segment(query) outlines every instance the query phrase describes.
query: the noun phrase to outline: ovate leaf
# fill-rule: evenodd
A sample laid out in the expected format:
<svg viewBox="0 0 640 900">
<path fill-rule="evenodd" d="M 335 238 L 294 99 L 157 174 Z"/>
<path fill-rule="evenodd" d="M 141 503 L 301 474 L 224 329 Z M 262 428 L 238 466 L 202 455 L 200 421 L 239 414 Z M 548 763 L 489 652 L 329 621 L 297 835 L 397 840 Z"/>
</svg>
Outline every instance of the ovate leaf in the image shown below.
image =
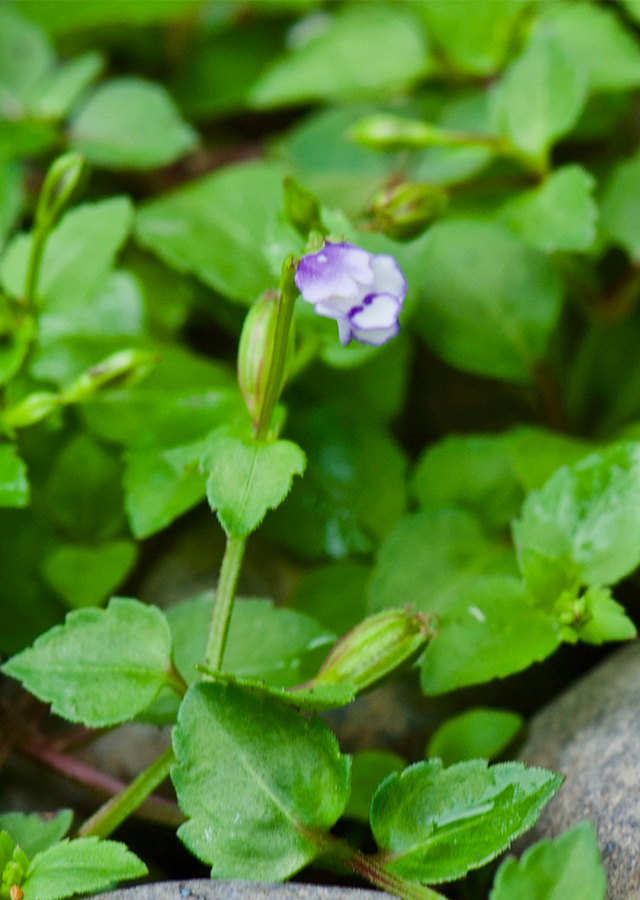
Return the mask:
<svg viewBox="0 0 640 900">
<path fill-rule="evenodd" d="M 76 608 L 97 605 L 109 597 L 124 581 L 134 567 L 137 557 L 137 548 L 134 542 L 125 539 L 105 542 L 96 546 L 77 544 L 67 544 L 59 546 L 46 557 L 43 564 L 43 574 L 48 584 L 63 601 L 67 607 Z"/>
<path fill-rule="evenodd" d="M 147 874 L 147 868 L 141 860 L 127 849 L 124 844 L 112 841 L 100 841 L 94 837 L 87 837 L 59 843 L 36 855 L 31 864 L 28 875 L 22 886 L 25 900 L 58 900 L 103 889 L 118 881 L 140 877 Z"/>
<path fill-rule="evenodd" d="M 489 900 L 564 900 L 571 896 L 585 900 L 604 900 L 606 891 L 606 878 L 593 825 L 589 822 L 582 822 L 553 841 L 545 840 L 537 843 L 526 851 L 520 860 L 510 857 L 503 862 L 497 873 Z"/>
<path fill-rule="evenodd" d="M 30 858 L 61 840 L 70 829 L 73 818 L 72 810 L 64 809 L 55 814 L 42 814 L 34 813 L 29 815 L 18 812 L 10 812 L 0 815 L 0 830 L 5 831 L 22 850 Z"/>
<path fill-rule="evenodd" d="M 30 487 L 28 479 L 26 466 L 19 456 L 14 446 L 9 444 L 0 444 L 0 506 L 9 507 L 24 507 L 29 503 L 30 493 Z"/>
<path fill-rule="evenodd" d="M 635 214 L 640 193 L 640 153 L 616 166 L 606 187 L 602 203 L 602 222 L 604 230 L 615 242 L 623 247 L 634 260 L 640 257 L 640 225 Z"/>
<path fill-rule="evenodd" d="M 503 763 L 488 768 L 486 760 L 463 762 L 444 769 L 439 759 L 412 765 L 400 774 L 392 775 L 381 784 L 372 801 L 371 824 L 378 845 L 388 858 L 384 865 L 389 871 L 425 883 L 437 883 L 456 879 L 496 857 L 518 836 L 534 825 L 542 808 L 560 787 L 562 777 L 544 769 L 528 768 L 523 763 Z"/>
<path fill-rule="evenodd" d="M 123 77 L 105 82 L 96 90 L 71 123 L 70 140 L 72 148 L 84 154 L 91 163 L 108 168 L 153 168 L 174 162 L 194 148 L 198 140 L 196 132 L 182 119 L 170 96 L 162 86 L 135 77 Z"/>
<path fill-rule="evenodd" d="M 181 808 L 190 819 L 179 830 L 179 836 L 194 854 L 212 866 L 212 874 L 218 878 L 248 878 L 252 880 L 280 880 L 289 876 L 316 857 L 319 851 L 312 832 L 329 830 L 343 812 L 349 795 L 349 759 L 341 755 L 334 734 L 316 718 L 309 720 L 272 697 L 251 695 L 235 685 L 201 684 L 190 689 L 181 707 L 178 725 L 174 732 L 174 747 L 178 762 L 171 774 Z"/>
<path fill-rule="evenodd" d="M 523 727 L 525 721 L 519 714 L 503 710 L 478 708 L 466 712 L 447 720 L 436 731 L 429 742 L 427 753 L 428 757 L 439 757 L 445 766 L 476 758 L 492 759 L 500 755 L 512 742 Z"/>
<path fill-rule="evenodd" d="M 391 751 L 381 750 L 365 750 L 353 754 L 351 769 L 351 792 L 344 816 L 368 823 L 370 812 L 371 801 L 379 785 L 391 774 L 401 772 L 407 765 L 406 760 L 398 754 Z"/>
<path fill-rule="evenodd" d="M 234 536 L 246 536 L 256 529 L 269 509 L 277 507 L 289 492 L 294 475 L 302 475 L 305 467 L 305 456 L 301 449 L 291 441 L 279 440 L 269 443 L 260 443 L 236 437 L 227 428 L 220 428 L 212 433 L 207 440 L 202 465 L 208 475 L 206 488 L 208 501 L 212 509 L 216 511 L 219 519 L 227 534 Z"/>
<path fill-rule="evenodd" d="M 129 720 L 148 706 L 166 682 L 171 666 L 171 638 L 168 624 L 159 609 L 134 600 L 114 598 L 105 610 L 91 608 L 74 611 L 68 614 L 64 624 L 56 626 L 37 638 L 33 646 L 13 657 L 2 666 L 2 671 L 22 682 L 25 688 L 41 700 L 51 703 L 53 712 L 73 722 L 82 722 L 91 727 L 101 727 Z"/>
</svg>

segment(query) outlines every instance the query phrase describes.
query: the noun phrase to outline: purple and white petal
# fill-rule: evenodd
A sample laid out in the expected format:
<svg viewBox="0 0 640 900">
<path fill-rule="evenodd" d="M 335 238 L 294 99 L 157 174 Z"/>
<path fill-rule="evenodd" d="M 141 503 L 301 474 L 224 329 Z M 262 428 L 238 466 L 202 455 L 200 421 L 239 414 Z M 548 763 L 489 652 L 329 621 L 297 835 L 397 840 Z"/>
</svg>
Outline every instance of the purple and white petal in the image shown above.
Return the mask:
<svg viewBox="0 0 640 900">
<path fill-rule="evenodd" d="M 364 289 L 373 285 L 374 277 L 370 264 L 373 255 L 354 245 L 346 243 L 337 244 L 327 243 L 321 250 L 313 254 L 308 254 L 301 259 L 295 274 L 295 283 L 303 298 L 313 304 L 324 301 L 333 296 L 339 296 L 357 302 Z"/>
<path fill-rule="evenodd" d="M 407 284 L 406 279 L 396 260 L 392 256 L 385 254 L 381 254 L 373 257 L 370 264 L 374 277 L 372 292 L 379 294 L 390 294 L 397 298 L 402 304 L 407 292 Z"/>
<path fill-rule="evenodd" d="M 366 330 L 352 329 L 352 335 L 354 339 L 363 344 L 374 346 L 381 346 L 398 334 L 400 330 L 400 326 L 397 322 L 395 325 L 388 328 Z"/>
<path fill-rule="evenodd" d="M 339 339 L 341 344 L 344 346 L 349 344 L 353 336 L 353 331 L 348 319 L 338 319 L 338 325 Z"/>
<path fill-rule="evenodd" d="M 348 315 L 353 328 L 360 331 L 384 329 L 394 327 L 397 323 L 401 304 L 395 296 L 386 293 L 377 295 L 371 295 L 366 298 L 361 306 L 354 307 Z"/>
</svg>

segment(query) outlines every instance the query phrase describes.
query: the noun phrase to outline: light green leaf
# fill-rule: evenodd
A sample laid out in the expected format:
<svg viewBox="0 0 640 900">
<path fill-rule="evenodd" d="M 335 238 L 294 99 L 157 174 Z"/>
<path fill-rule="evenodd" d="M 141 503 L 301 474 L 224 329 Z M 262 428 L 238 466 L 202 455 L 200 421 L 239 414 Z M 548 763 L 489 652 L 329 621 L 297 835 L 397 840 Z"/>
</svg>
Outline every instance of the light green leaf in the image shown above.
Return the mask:
<svg viewBox="0 0 640 900">
<path fill-rule="evenodd" d="M 259 108 L 305 103 L 315 100 L 358 100 L 393 95 L 425 73 L 429 65 L 425 38 L 419 22 L 408 8 L 378 4 L 365 7 L 347 6 L 329 19 L 325 28 L 301 46 L 292 50 L 284 59 L 275 63 L 256 83 L 249 95 L 253 104 Z"/>
<path fill-rule="evenodd" d="M 586 251 L 592 247 L 596 238 L 596 225 L 598 209 L 592 195 L 596 183 L 594 178 L 579 165 L 567 165 L 556 170 L 541 185 L 510 200 L 499 210 L 499 219 L 530 245 L 546 253 L 558 251 Z"/>
<path fill-rule="evenodd" d="M 23 170 L 21 165 L 15 162 L 3 161 L 0 164 L 0 252 L 4 247 L 5 241 L 17 222 L 25 199 L 25 191 L 23 185 Z"/>
<path fill-rule="evenodd" d="M 22 886 L 25 900 L 62 900 L 77 894 L 84 894 L 107 888 L 113 883 L 143 876 L 148 870 L 144 863 L 128 850 L 124 844 L 112 841 L 99 841 L 94 837 L 85 837 L 57 844 L 40 853 L 33 859 L 27 878 Z"/>
<path fill-rule="evenodd" d="M 427 756 L 440 758 L 444 766 L 476 758 L 485 758 L 490 760 L 501 755 L 523 728 L 524 718 L 519 714 L 503 710 L 478 708 L 469 711 L 449 719 L 440 726 L 430 739 L 427 751 Z"/>
<path fill-rule="evenodd" d="M 625 443 L 590 455 L 573 465 L 560 467 L 539 491 L 533 491 L 526 498 L 520 519 L 514 523 L 513 532 L 519 558 L 525 574 L 530 563 L 527 555 L 531 552 L 551 559 L 567 559 L 574 565 L 583 584 L 596 586 L 613 584 L 634 570 L 640 562 L 640 443 Z"/>
<path fill-rule="evenodd" d="M 562 777 L 544 769 L 527 767 L 521 763 L 504 763 L 488 767 L 485 760 L 464 761 L 445 770 L 438 759 L 412 765 L 399 775 L 391 775 L 379 788 L 372 801 L 371 823 L 375 838 L 382 851 L 391 855 L 384 867 L 392 872 L 425 883 L 437 883 L 454 880 L 483 865 L 501 853 L 518 836 L 533 826 L 543 807 L 561 786 Z"/>
<path fill-rule="evenodd" d="M 525 852 L 519 861 L 512 857 L 505 859 L 498 870 L 489 900 L 565 900 L 572 896 L 584 900 L 604 900 L 606 891 L 606 876 L 601 859 L 594 827 L 590 822 L 581 822 L 552 842 L 548 840 L 537 842 Z"/>
<path fill-rule="evenodd" d="M 434 695 L 513 674 L 552 654 L 562 641 L 560 630 L 552 616 L 534 606 L 525 593 L 524 585 L 516 578 L 505 576 L 487 576 L 461 588 L 455 601 L 441 616 L 441 632 L 428 646 L 422 659 L 421 684 L 425 694 Z"/>
<path fill-rule="evenodd" d="M 72 825 L 73 815 L 72 810 L 64 809 L 55 814 L 42 815 L 37 813 L 27 815 L 19 812 L 10 812 L 0 815 L 0 830 L 5 831 L 22 850 L 30 858 L 61 840 Z M 0 862 L 0 872 L 2 867 Z"/>
<path fill-rule="evenodd" d="M 478 517 L 489 527 L 494 529 L 504 527 L 519 511 L 524 495 L 513 470 L 509 452 L 509 435 L 457 435 L 453 434 L 427 447 L 419 461 L 414 476 L 414 490 L 421 505 L 436 507 L 461 507 L 468 510 Z"/>
<path fill-rule="evenodd" d="M 449 64 L 464 73 L 483 76 L 492 75 L 502 67 L 529 4 L 526 0 L 456 0 L 455 4 L 448 0 L 423 0 L 415 6 L 426 23 L 429 32 L 446 55 Z"/>
<path fill-rule="evenodd" d="M 194 182 L 182 189 L 143 206 L 137 216 L 136 231 L 139 242 L 181 272 L 193 273 L 211 287 L 230 298 L 252 303 L 265 290 L 273 287 L 279 277 L 283 259 L 290 253 L 299 252 L 302 246 L 301 238 L 281 215 L 283 200 L 282 181 L 287 172 L 279 166 L 264 161 L 230 166 Z"/>
<path fill-rule="evenodd" d="M 550 29 L 576 66 L 585 70 L 590 92 L 609 92 L 629 90 L 640 85 L 640 49 L 633 33 L 625 28 L 615 8 L 589 3 L 558 2 L 545 5 L 542 9 L 542 28 Z"/>
<path fill-rule="evenodd" d="M 18 455 L 14 446 L 9 444 L 0 444 L 0 506 L 9 507 L 23 507 L 29 504 L 30 496 L 30 487 L 27 475 L 26 465 Z"/>
<path fill-rule="evenodd" d="M 495 100 L 496 121 L 502 134 L 519 150 L 539 160 L 544 160 L 551 145 L 571 130 L 578 120 L 586 99 L 586 78 L 583 70 L 565 50 L 562 43 L 552 34 L 541 32 L 532 36 L 524 50 L 507 69 L 497 89 Z"/>
<path fill-rule="evenodd" d="M 51 72 L 55 64 L 55 55 L 44 31 L 38 26 L 19 15 L 10 5 L 4 3 L 0 11 L 0 119 L 18 119 L 27 113 L 30 101 L 44 78 Z"/>
<path fill-rule="evenodd" d="M 564 629 L 563 633 L 566 639 L 573 641 L 578 639 L 587 643 L 599 645 L 607 641 L 615 641 L 630 640 L 637 636 L 637 630 L 633 622 L 626 614 L 623 606 L 613 599 L 609 588 L 597 587 L 591 587 L 579 598 L 575 601 L 581 613 L 568 626 L 574 634 L 567 633 L 568 629 Z M 562 602 L 556 604 L 556 609 L 562 610 Z"/>
<path fill-rule="evenodd" d="M 417 324 L 427 343 L 448 362 L 464 370 L 516 382 L 530 382 L 532 367 L 544 354 L 560 310 L 561 288 L 555 268 L 540 252 L 529 247 L 498 225 L 463 219 L 435 224 L 425 235 L 416 258 L 421 299 L 417 312 Z"/>
<path fill-rule="evenodd" d="M 236 437 L 229 429 L 223 427 L 213 432 L 207 440 L 201 466 L 208 475 L 206 487 L 208 501 L 229 536 L 246 536 L 256 529 L 269 509 L 275 508 L 283 501 L 290 489 L 294 475 L 302 475 L 305 468 L 305 456 L 301 449 L 291 441 L 279 440 L 269 443 L 261 443 Z"/>
<path fill-rule="evenodd" d="M 43 574 L 48 584 L 63 601 L 67 607 L 75 608 L 98 605 L 112 595 L 115 590 L 122 584 L 134 568 L 137 557 L 137 548 L 134 542 L 127 540 L 108 541 L 97 546 L 77 544 L 60 545 L 46 557 L 43 564 Z"/>
<path fill-rule="evenodd" d="M 66 214 L 47 240 L 38 285 L 38 296 L 48 312 L 66 312 L 91 299 L 103 285 L 117 253 L 127 236 L 131 226 L 133 210 L 131 202 L 127 197 L 112 197 L 105 200 L 80 205 Z M 29 256 L 31 249 L 31 236 L 20 235 L 11 242 L 0 265 L 0 279 L 5 290 L 14 297 L 21 297 L 24 290 Z"/>
<path fill-rule="evenodd" d="M 167 165 L 179 159 L 196 146 L 198 139 L 197 133 L 182 119 L 170 96 L 162 86 L 136 77 L 122 77 L 104 82 L 93 94 L 72 121 L 70 129 L 70 142 L 73 149 L 85 154 L 89 161 L 98 166 L 116 169 L 128 168 L 143 169 Z"/>
<path fill-rule="evenodd" d="M 17 0 L 16 5 L 25 15 L 42 25 L 52 35 L 62 35 L 108 25 L 133 27 L 169 20 L 177 17 L 188 8 L 192 0 L 129 0 L 125 3 L 106 3 L 102 0 L 56 0 L 55 4 L 47 0 Z"/>
<path fill-rule="evenodd" d="M 520 426 L 510 431 L 506 436 L 509 456 L 513 470 L 525 491 L 540 488 L 560 466 L 573 464 L 591 453 L 595 449 L 594 445 L 583 440 L 563 434 L 553 432 L 537 426 Z"/>
<path fill-rule="evenodd" d="M 507 546 L 486 536 L 476 518 L 471 513 L 455 509 L 427 509 L 400 520 L 381 546 L 369 589 L 369 607 L 371 612 L 408 605 L 418 610 L 439 615 L 445 612 L 477 577 L 489 573 L 515 571 L 513 555 Z"/>
<path fill-rule="evenodd" d="M 58 69 L 47 79 L 46 84 L 34 99 L 32 106 L 32 114 L 46 119 L 62 119 L 76 104 L 101 73 L 105 64 L 105 60 L 101 54 L 95 51 L 91 51 L 71 59 Z"/>
<path fill-rule="evenodd" d="M 101 727 L 129 720 L 148 706 L 166 682 L 171 666 L 171 637 L 168 624 L 159 609 L 134 600 L 113 598 L 106 610 L 90 608 L 74 611 L 68 614 L 63 625 L 58 625 L 36 639 L 32 647 L 13 657 L 2 666 L 2 671 L 22 682 L 25 688 L 41 700 L 51 703 L 53 712 L 73 722 L 82 722 L 91 727 Z"/>
<path fill-rule="evenodd" d="M 264 681 L 257 679 L 238 678 L 232 675 L 210 670 L 201 665 L 200 670 L 207 675 L 209 680 L 224 685 L 232 684 L 236 685 L 249 694 L 256 697 L 271 697 L 301 712 L 315 712 L 339 709 L 349 704 L 356 698 L 357 688 L 353 683 L 343 682 L 339 684 L 315 684 L 311 686 L 291 689 L 267 685 Z"/>
<path fill-rule="evenodd" d="M 235 685 L 201 684 L 190 689 L 181 706 L 178 724 L 174 732 L 174 747 L 178 761 L 171 774 L 181 808 L 190 819 L 179 830 L 179 836 L 197 857 L 211 864 L 214 878 L 249 878 L 253 880 L 281 880 L 296 872 L 320 853 L 309 833 L 330 830 L 345 809 L 349 793 L 349 758 L 341 755 L 334 735 L 318 718 L 306 719 L 274 698 L 252 696 Z"/>
<path fill-rule="evenodd" d="M 617 166 L 606 186 L 602 202 L 602 224 L 605 231 L 614 242 L 622 246 L 629 254 L 633 260 L 640 258 L 640 224 L 636 215 L 638 203 L 640 199 L 640 152 Z"/>
<path fill-rule="evenodd" d="M 393 773 L 401 772 L 407 765 L 406 760 L 401 756 L 391 751 L 381 750 L 364 750 L 353 754 L 351 768 L 351 793 L 344 813 L 345 817 L 369 823 L 371 800 L 381 782 Z"/>
</svg>

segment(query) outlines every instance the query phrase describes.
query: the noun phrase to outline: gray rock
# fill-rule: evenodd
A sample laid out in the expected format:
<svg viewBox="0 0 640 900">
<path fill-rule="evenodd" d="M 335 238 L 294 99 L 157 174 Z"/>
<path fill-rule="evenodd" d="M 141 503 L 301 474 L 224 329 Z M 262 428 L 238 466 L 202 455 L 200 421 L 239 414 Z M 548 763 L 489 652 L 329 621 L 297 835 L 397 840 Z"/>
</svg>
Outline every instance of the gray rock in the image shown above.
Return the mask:
<svg viewBox="0 0 640 900">
<path fill-rule="evenodd" d="M 532 720 L 529 737 L 520 755 L 527 764 L 543 766 L 560 772 L 567 777 L 559 792 L 544 810 L 538 824 L 527 836 L 527 843 L 545 837 L 554 838 L 577 822 L 588 819 L 594 823 L 608 876 L 608 900 L 640 900 L 640 643 L 635 642 L 614 655 L 577 682 Z"/>
<path fill-rule="evenodd" d="M 391 896 L 383 892 L 339 887 L 331 887 L 293 883 L 281 884 L 269 884 L 239 881 L 188 880 L 148 884 L 103 894 L 92 900 L 395 900 Z"/>
</svg>

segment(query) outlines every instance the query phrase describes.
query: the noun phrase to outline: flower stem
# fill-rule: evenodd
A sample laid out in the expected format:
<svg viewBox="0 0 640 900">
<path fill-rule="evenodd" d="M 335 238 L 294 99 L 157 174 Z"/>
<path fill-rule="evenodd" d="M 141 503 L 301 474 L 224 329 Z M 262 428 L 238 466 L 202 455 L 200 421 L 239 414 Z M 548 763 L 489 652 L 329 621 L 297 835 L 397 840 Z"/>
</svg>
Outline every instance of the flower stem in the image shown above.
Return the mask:
<svg viewBox="0 0 640 900">
<path fill-rule="evenodd" d="M 24 294 L 22 301 L 27 311 L 35 314 L 37 305 L 37 289 L 40 270 L 45 246 L 49 233 L 48 224 L 42 222 L 37 224 L 34 232 L 28 266 Z"/>
<path fill-rule="evenodd" d="M 103 839 L 109 836 L 131 813 L 135 811 L 148 796 L 166 779 L 175 760 L 173 749 L 170 747 L 159 757 L 130 784 L 123 790 L 104 804 L 100 809 L 83 824 L 79 830 L 79 836 L 94 836 Z"/>
<path fill-rule="evenodd" d="M 214 600 L 203 663 L 209 670 L 216 671 L 220 669 L 222 661 L 233 603 L 246 543 L 246 538 L 228 536 L 221 568 L 220 577 Z"/>
</svg>

